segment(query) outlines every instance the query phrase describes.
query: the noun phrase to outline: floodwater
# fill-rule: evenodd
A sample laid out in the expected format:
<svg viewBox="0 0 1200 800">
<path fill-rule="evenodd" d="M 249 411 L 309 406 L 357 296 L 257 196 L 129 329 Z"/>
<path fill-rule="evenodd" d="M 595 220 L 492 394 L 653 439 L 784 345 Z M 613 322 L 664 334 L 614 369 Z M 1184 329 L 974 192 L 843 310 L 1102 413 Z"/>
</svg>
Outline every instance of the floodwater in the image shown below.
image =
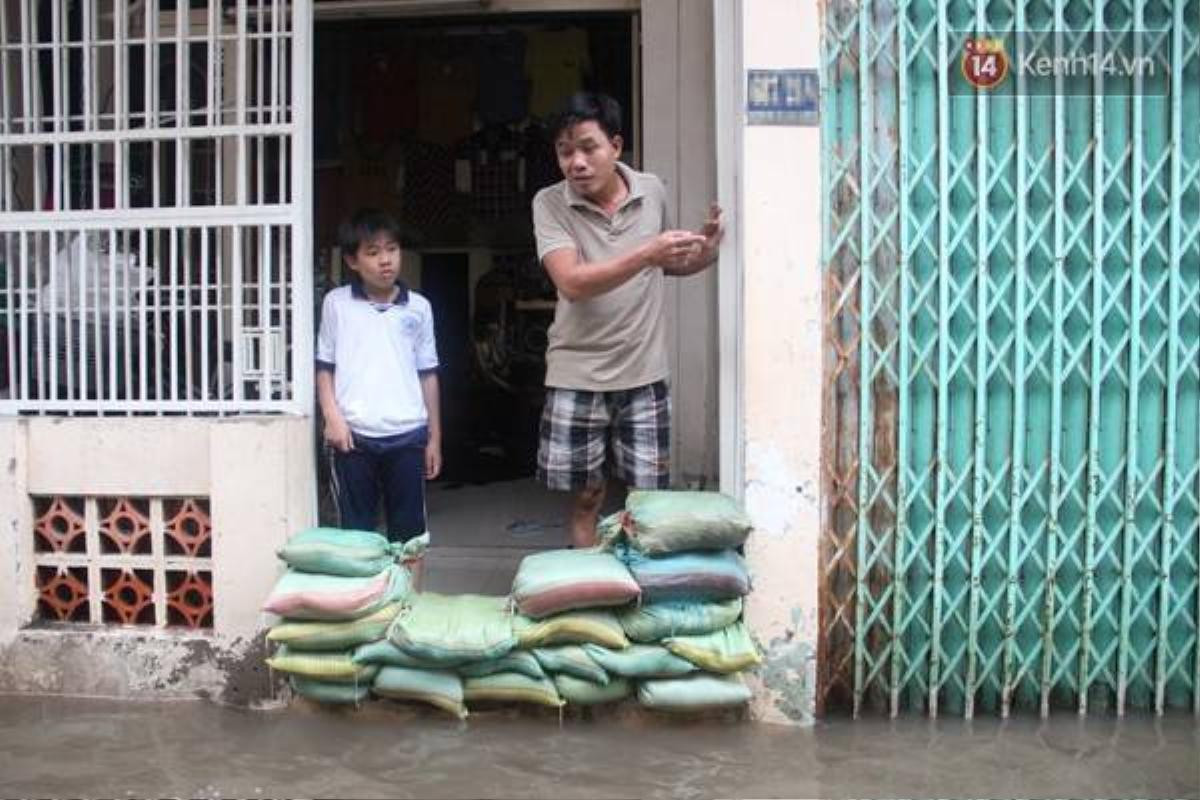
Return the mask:
<svg viewBox="0 0 1200 800">
<path fill-rule="evenodd" d="M 376 798 L 839 798 L 948 797 L 1200 798 L 1200 723 L 1190 715 L 1081 720 L 1073 716 L 995 720 L 830 720 L 808 729 L 795 729 L 718 717 L 682 720 L 630 710 L 585 717 L 505 710 L 475 714 L 465 723 L 379 700 L 359 710 L 330 711 L 302 703 L 268 711 L 227 708 L 206 701 L 144 702 L 11 696 L 0 699 L 0 796 L 174 796 L 200 798 L 307 796 Z"/>
</svg>

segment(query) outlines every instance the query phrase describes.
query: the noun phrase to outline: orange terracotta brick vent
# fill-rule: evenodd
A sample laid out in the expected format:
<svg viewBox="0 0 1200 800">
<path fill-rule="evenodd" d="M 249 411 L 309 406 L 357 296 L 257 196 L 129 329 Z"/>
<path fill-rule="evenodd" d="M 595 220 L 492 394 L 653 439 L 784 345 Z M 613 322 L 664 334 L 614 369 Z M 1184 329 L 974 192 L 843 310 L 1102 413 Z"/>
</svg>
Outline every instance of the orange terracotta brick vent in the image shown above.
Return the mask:
<svg viewBox="0 0 1200 800">
<path fill-rule="evenodd" d="M 37 619 L 50 623 L 77 623 L 168 628 L 207 629 L 213 628 L 212 527 L 208 498 L 35 496 L 33 531 L 38 599 Z"/>
</svg>

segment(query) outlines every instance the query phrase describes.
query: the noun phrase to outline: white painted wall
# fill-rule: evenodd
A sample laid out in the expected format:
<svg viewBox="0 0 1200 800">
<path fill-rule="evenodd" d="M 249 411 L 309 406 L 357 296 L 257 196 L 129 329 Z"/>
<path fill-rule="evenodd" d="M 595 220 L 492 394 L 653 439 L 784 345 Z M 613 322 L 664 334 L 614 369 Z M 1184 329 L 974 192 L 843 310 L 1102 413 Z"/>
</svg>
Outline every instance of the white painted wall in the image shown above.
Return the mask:
<svg viewBox="0 0 1200 800">
<path fill-rule="evenodd" d="M 127 697 L 209 696 L 234 702 L 262 702 L 270 693 L 261 635 L 272 619 L 259 610 L 281 569 L 273 553 L 292 533 L 315 524 L 314 438 L 311 418 L 279 416 L 220 419 L 69 418 L 0 418 L 0 530 L 4 533 L 0 559 L 0 691 L 36 692 Z M 212 565 L 215 627 L 209 632 L 106 627 L 65 629 L 29 627 L 36 609 L 31 494 L 87 495 L 208 496 L 213 526 Z"/>
<path fill-rule="evenodd" d="M 740 165 L 722 162 L 720 169 L 734 169 L 740 201 L 740 230 L 733 255 L 741 264 L 740 350 L 742 381 L 740 491 L 756 527 L 746 551 L 755 582 L 746 610 L 747 619 L 766 652 L 766 661 L 755 680 L 754 716 L 767 721 L 810 723 L 814 712 L 820 510 L 822 343 L 820 261 L 820 141 L 817 127 L 744 126 L 744 71 L 738 70 L 736 117 L 728 122 L 741 126 L 741 142 L 732 150 L 740 155 Z M 817 68 L 819 55 L 819 20 L 817 3 L 788 0 L 749 0 L 739 3 L 743 68 Z"/>
</svg>

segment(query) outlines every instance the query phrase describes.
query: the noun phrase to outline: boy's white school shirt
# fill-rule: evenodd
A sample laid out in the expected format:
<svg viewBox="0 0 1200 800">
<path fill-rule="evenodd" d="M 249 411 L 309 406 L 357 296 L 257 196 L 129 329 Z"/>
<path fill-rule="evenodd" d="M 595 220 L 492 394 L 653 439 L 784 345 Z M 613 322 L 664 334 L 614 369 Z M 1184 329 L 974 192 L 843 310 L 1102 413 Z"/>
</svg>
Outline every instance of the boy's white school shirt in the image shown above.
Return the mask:
<svg viewBox="0 0 1200 800">
<path fill-rule="evenodd" d="M 426 298 L 402 285 L 393 303 L 376 303 L 368 298 L 358 282 L 331 290 L 324 298 L 316 351 L 317 369 L 332 370 L 334 377 L 335 400 L 351 430 L 358 435 L 369 437 L 386 437 L 409 432 L 427 424 L 428 417 L 419 381 L 419 373 L 436 369 L 439 364 L 436 348 L 431 305 Z"/>
</svg>

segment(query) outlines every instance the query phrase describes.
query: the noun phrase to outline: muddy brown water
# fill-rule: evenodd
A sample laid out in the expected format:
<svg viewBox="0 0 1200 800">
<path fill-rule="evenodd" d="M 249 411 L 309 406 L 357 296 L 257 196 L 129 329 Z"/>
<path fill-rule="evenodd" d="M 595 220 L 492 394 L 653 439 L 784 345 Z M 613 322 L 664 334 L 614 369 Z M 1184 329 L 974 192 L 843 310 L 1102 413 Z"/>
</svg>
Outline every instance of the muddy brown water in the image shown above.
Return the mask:
<svg viewBox="0 0 1200 800">
<path fill-rule="evenodd" d="M 499 710 L 476 714 L 465 724 L 396 704 L 377 702 L 356 711 L 328 711 L 301 703 L 269 711 L 228 708 L 208 702 L 139 702 L 18 696 L 0 698 L 0 796 L 192 797 L 531 798 L 949 798 L 1200 798 L 1200 723 L 1190 715 L 1079 720 L 1075 717 L 963 720 L 827 720 L 808 730 L 758 724 L 727 716 L 683 720 L 628 710 L 559 720 L 556 714 Z"/>
</svg>

